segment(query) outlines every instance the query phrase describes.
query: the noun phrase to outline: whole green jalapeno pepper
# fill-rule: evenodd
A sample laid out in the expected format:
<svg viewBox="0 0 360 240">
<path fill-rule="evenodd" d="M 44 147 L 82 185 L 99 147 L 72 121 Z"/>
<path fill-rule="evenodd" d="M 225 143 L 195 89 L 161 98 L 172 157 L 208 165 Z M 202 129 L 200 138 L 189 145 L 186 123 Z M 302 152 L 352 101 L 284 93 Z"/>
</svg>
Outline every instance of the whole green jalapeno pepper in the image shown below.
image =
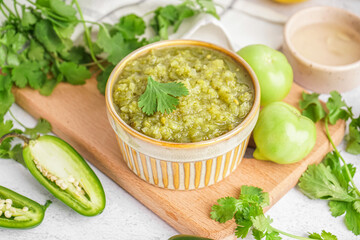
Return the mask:
<svg viewBox="0 0 360 240">
<path fill-rule="evenodd" d="M 0 186 L 0 227 L 11 228 L 31 228 L 36 226 L 40 224 L 44 217 L 45 212 L 47 208 L 51 203 L 51 201 L 46 201 L 45 205 L 41 205 L 34 201 L 7 188 Z"/>
<path fill-rule="evenodd" d="M 46 135 L 41 136 L 36 139 L 28 139 L 22 135 L 14 133 L 10 133 L 2 137 L 0 140 L 9 137 L 20 137 L 25 143 L 23 150 L 23 156 L 25 164 L 30 172 L 45 188 L 57 198 L 74 210 L 79 213 L 86 216 L 94 216 L 101 213 L 104 209 L 106 200 L 103 188 L 98 178 L 93 171 L 80 154 L 67 143 L 59 138 L 54 136 Z"/>
</svg>

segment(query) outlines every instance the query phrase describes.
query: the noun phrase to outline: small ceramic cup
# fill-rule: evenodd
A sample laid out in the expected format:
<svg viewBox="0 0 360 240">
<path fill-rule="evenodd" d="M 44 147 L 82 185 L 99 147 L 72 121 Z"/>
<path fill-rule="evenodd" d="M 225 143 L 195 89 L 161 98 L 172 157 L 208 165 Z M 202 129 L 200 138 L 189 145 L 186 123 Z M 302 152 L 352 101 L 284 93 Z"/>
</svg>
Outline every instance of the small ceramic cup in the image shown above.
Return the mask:
<svg viewBox="0 0 360 240">
<path fill-rule="evenodd" d="M 338 24 L 342 24 L 351 28 L 360 33 L 360 17 L 342 9 L 331 7 L 311 7 L 300 11 L 294 14 L 287 22 L 284 29 L 284 38 L 283 51 L 291 65 L 293 69 L 295 82 L 296 82 L 307 89 L 321 93 L 328 93 L 333 90 L 343 92 L 351 90 L 357 87 L 360 83 L 359 77 L 360 75 L 360 59 L 353 63 L 347 65 L 335 66 L 329 66 L 316 63 L 300 55 L 291 40 L 295 32 L 301 28 L 315 23 L 328 22 Z"/>
<path fill-rule="evenodd" d="M 120 149 L 124 160 L 132 171 L 142 179 L 149 183 L 159 187 L 168 189 L 185 190 L 196 189 L 211 185 L 218 182 L 233 172 L 240 163 L 245 152 L 250 135 L 256 123 L 258 117 L 260 105 L 260 88 L 255 74 L 250 67 L 244 60 L 234 53 L 223 48 L 209 43 L 192 40 L 169 40 L 151 44 L 141 48 L 133 52 L 126 57 L 115 67 L 110 76 L 107 84 L 105 96 L 109 121 L 116 134 Z M 250 111 L 244 120 L 236 127 L 232 130 L 216 138 L 205 141 L 190 143 L 177 143 L 158 140 L 145 135 L 133 129 L 120 118 L 113 101 L 113 88 L 121 72 L 126 64 L 139 56 L 143 55 L 153 49 L 178 46 L 195 46 L 208 48 L 214 51 L 218 51 L 234 59 L 236 63 L 245 67 L 251 77 L 254 90 L 254 103 Z"/>
</svg>

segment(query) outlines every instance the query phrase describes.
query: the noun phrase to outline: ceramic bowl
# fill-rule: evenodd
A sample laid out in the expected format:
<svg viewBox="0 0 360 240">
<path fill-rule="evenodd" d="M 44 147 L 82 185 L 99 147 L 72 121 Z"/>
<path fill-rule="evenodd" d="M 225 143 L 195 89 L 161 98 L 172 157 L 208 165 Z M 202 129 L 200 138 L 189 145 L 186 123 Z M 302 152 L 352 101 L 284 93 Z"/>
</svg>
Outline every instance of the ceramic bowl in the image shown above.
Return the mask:
<svg viewBox="0 0 360 240">
<path fill-rule="evenodd" d="M 319 64 L 301 56 L 291 41 L 293 34 L 298 30 L 303 27 L 316 23 L 326 22 L 344 25 L 349 27 L 360 33 L 360 17 L 357 16 L 345 10 L 332 7 L 311 7 L 300 11 L 294 14 L 287 22 L 284 29 L 284 38 L 283 51 L 287 58 L 293 68 L 295 82 L 301 85 L 307 89 L 321 93 L 328 93 L 333 90 L 343 92 L 351 90 L 357 87 L 360 83 L 359 77 L 360 73 L 360 59 L 353 63 L 347 65 L 335 66 L 330 66 Z"/>
<path fill-rule="evenodd" d="M 192 40 L 169 40 L 151 44 L 134 51 L 125 58 L 115 67 L 110 76 L 107 85 L 105 93 L 108 117 L 112 127 L 115 132 L 123 159 L 134 173 L 142 179 L 149 183 L 165 189 L 187 190 L 196 189 L 211 185 L 218 182 L 233 172 L 240 163 L 242 159 L 246 149 L 250 135 L 258 118 L 260 102 L 260 88 L 255 74 L 250 67 L 244 60 L 234 53 L 223 48 L 209 43 Z M 236 63 L 245 67 L 251 77 L 254 88 L 254 103 L 250 111 L 244 120 L 239 125 L 229 132 L 211 140 L 191 143 L 177 143 L 158 140 L 145 135 L 135 130 L 128 125 L 120 118 L 113 101 L 113 87 L 125 65 L 130 61 L 148 52 L 153 49 L 177 46 L 197 46 L 206 48 L 223 53 L 236 61 Z"/>
</svg>

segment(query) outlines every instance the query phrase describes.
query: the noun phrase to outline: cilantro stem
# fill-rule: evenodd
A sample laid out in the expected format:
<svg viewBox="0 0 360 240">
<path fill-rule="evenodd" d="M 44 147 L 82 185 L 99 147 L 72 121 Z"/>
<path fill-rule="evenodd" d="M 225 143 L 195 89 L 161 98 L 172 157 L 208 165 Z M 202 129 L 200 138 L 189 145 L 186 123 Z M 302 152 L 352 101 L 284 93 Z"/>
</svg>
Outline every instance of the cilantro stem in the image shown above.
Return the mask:
<svg viewBox="0 0 360 240">
<path fill-rule="evenodd" d="M 326 117 L 325 120 L 325 126 L 326 134 L 335 152 L 339 157 L 342 161 L 344 165 L 346 172 L 353 187 L 354 188 L 357 195 L 360 196 L 360 192 L 356 186 L 354 182 L 349 169 L 346 162 L 345 161 L 339 152 L 334 143 L 330 135 L 329 129 L 328 126 L 328 117 Z"/>
<path fill-rule="evenodd" d="M 88 23 L 100 26 L 104 26 L 102 25 L 104 24 L 96 22 L 87 20 L 77 20 L 77 22 L 82 23 Z"/>
<path fill-rule="evenodd" d="M 10 18 L 9 17 L 5 12 L 3 8 L 1 7 L 1 3 L 0 6 L 0 10 L 6 18 Z"/>
<path fill-rule="evenodd" d="M 271 226 L 271 228 L 272 230 L 281 234 L 295 239 L 304 240 L 311 240 L 310 238 L 297 236 L 289 233 L 284 232 L 275 228 Z"/>
<path fill-rule="evenodd" d="M 66 22 L 70 20 L 68 19 L 58 15 L 54 14 L 46 9 L 46 8 L 39 5 L 34 2 L 33 2 L 29 0 L 26 0 L 30 3 L 33 4 L 36 8 L 40 9 L 40 10 L 45 16 L 49 17 L 49 20 L 58 24 L 59 25 L 60 25 L 56 20 L 56 19 L 62 21 Z"/>
<path fill-rule="evenodd" d="M 63 61 L 62 60 L 62 59 L 59 58 L 56 52 L 54 54 L 50 54 L 49 52 L 49 54 L 54 58 L 56 67 L 59 69 L 60 69 L 60 65 L 59 60 Z"/>
<path fill-rule="evenodd" d="M 98 64 L 94 62 L 90 62 L 88 63 L 80 64 L 78 65 L 87 66 L 92 66 Z M 102 60 L 97 61 L 100 63 L 102 63 L 108 61 L 106 59 L 102 59 Z"/>
<path fill-rule="evenodd" d="M 12 118 L 20 125 L 24 128 L 28 128 L 20 122 L 13 114 L 11 110 L 9 108 L 9 112 Z"/>
<path fill-rule="evenodd" d="M 19 138 L 24 141 L 25 144 L 29 144 L 30 140 L 30 139 L 20 134 L 14 132 L 6 134 L 0 138 L 0 144 L 6 139 L 11 137 L 15 137 Z"/>
<path fill-rule="evenodd" d="M 20 18 L 20 15 L 17 9 L 17 1 L 15 0 L 13 0 L 13 4 L 15 12 L 18 18 Z"/>
<path fill-rule="evenodd" d="M 15 18 L 16 16 L 7 5 L 6 5 L 4 1 L 2 1 L 2 3 L 6 10 L 8 11 L 10 17 L 10 15 L 13 15 Z"/>
<path fill-rule="evenodd" d="M 80 17 L 83 22 L 84 29 L 85 33 L 86 41 L 87 41 L 90 52 L 90 54 L 93 60 L 102 71 L 104 71 L 105 70 L 103 66 L 99 63 L 94 54 L 94 52 L 91 39 L 90 40 L 90 35 L 88 27 L 87 27 L 79 4 L 77 0 L 72 1 L 74 2 L 78 10 Z"/>
</svg>

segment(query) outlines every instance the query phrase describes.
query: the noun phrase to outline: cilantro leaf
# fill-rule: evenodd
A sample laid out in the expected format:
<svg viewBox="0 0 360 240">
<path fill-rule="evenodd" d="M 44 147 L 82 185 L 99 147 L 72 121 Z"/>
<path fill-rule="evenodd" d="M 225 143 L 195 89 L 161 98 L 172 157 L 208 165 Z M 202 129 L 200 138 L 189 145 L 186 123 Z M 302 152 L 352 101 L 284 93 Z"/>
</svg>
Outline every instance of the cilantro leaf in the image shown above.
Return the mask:
<svg viewBox="0 0 360 240">
<path fill-rule="evenodd" d="M 67 81 L 68 82 L 74 85 L 84 84 L 85 82 L 85 80 L 89 79 L 91 76 L 91 74 L 89 70 L 84 66 L 79 65 L 73 62 L 62 62 L 59 68 L 60 71 L 64 76 Z"/>
<path fill-rule="evenodd" d="M 11 45 L 12 48 L 14 52 L 18 52 L 18 51 L 22 50 L 22 49 L 27 41 L 27 38 L 21 33 L 16 33 L 13 38 L 12 41 L 13 41 Z"/>
<path fill-rule="evenodd" d="M 31 137 L 29 138 L 35 139 L 38 135 L 39 134 L 45 134 L 51 132 L 52 128 L 50 123 L 47 120 L 43 119 L 39 119 L 36 126 L 33 128 L 26 128 L 24 132 L 24 134 L 28 135 Z"/>
<path fill-rule="evenodd" d="M 7 56 L 7 48 L 4 46 L 0 45 L 0 65 L 5 65 Z"/>
<path fill-rule="evenodd" d="M 310 94 L 303 92 L 302 95 L 302 100 L 299 101 L 299 105 L 302 110 L 303 108 L 302 115 L 303 115 L 311 119 L 315 123 L 322 119 L 326 116 L 326 113 L 323 107 L 318 98 L 320 94 L 314 93 Z"/>
<path fill-rule="evenodd" d="M 51 52 L 55 52 L 60 51 L 65 48 L 64 44 L 55 31 L 50 21 L 48 20 L 44 20 L 44 19 L 36 23 L 34 32 L 35 36 L 39 42 L 43 44 L 46 49 Z"/>
<path fill-rule="evenodd" d="M 24 7 L 22 10 L 22 16 L 23 16 L 21 20 L 21 25 L 26 28 L 30 27 L 30 26 L 35 24 L 37 20 L 36 16 L 30 11 L 26 11 Z"/>
<path fill-rule="evenodd" d="M 331 152 L 326 155 L 323 160 L 323 164 L 330 167 L 331 171 L 338 180 L 340 184 L 344 189 L 348 189 L 350 180 L 347 174 L 345 167 L 340 165 L 340 161 L 339 157 L 336 152 Z M 353 164 L 347 164 L 348 168 L 350 171 L 352 177 L 354 176 L 356 169 L 351 165 Z"/>
<path fill-rule="evenodd" d="M 11 79 L 8 75 L 4 76 L 5 75 L 0 75 L 0 121 L 1 121 L 3 117 L 15 100 L 13 95 L 11 91 L 12 83 Z"/>
<path fill-rule="evenodd" d="M 329 232 L 327 232 L 323 230 L 322 229 L 321 235 L 317 233 L 311 233 L 309 236 L 309 238 L 313 239 L 324 240 L 337 240 L 337 237 Z"/>
<path fill-rule="evenodd" d="M 196 1 L 205 12 L 210 14 L 214 16 L 215 18 L 220 19 L 220 18 L 217 13 L 216 10 L 215 6 L 212 0 L 196 0 Z"/>
<path fill-rule="evenodd" d="M 66 23 L 62 24 L 60 25 L 62 26 L 54 25 L 53 24 L 54 30 L 60 38 L 67 39 L 71 37 L 75 29 L 76 24 L 74 23 Z"/>
<path fill-rule="evenodd" d="M 0 43 L 4 44 L 5 46 L 10 47 L 12 46 L 12 43 L 14 43 L 15 35 L 16 35 L 16 31 L 14 29 L 10 29 L 8 30 L 4 33 L 3 34 L 0 40 Z"/>
<path fill-rule="evenodd" d="M 252 218 L 253 227 L 258 230 L 262 232 L 272 232 L 271 223 L 274 221 L 269 217 L 265 217 L 267 216 L 263 215 L 264 214 L 253 217 Z"/>
<path fill-rule="evenodd" d="M 63 57 L 69 61 L 79 64 L 82 64 L 91 62 L 91 56 L 88 54 L 83 46 L 73 46 L 67 53 L 67 54 Z"/>
<path fill-rule="evenodd" d="M 58 0 L 49 0 L 49 5 L 52 11 L 58 15 L 64 17 L 66 17 L 70 19 L 76 16 L 76 10 L 70 5 L 66 5 L 64 1 Z"/>
<path fill-rule="evenodd" d="M 122 33 L 118 32 L 111 36 L 109 32 L 103 27 L 101 27 L 98 34 L 96 43 L 107 53 L 108 53 L 108 58 L 107 56 L 108 61 L 115 65 L 116 64 L 127 55 L 134 50 L 144 45 L 143 44 L 143 43 L 135 39 L 129 40 L 125 40 Z"/>
<path fill-rule="evenodd" d="M 64 77 L 62 73 L 59 73 L 56 78 L 57 79 L 51 78 L 52 79 L 47 79 L 39 91 L 41 95 L 49 96 L 53 91 L 57 84 L 62 81 Z"/>
<path fill-rule="evenodd" d="M 243 185 L 241 188 L 241 193 L 239 197 L 239 199 L 245 200 L 250 203 L 254 203 L 258 204 L 263 207 L 268 206 L 269 204 L 269 197 L 268 193 L 264 193 L 262 189 L 256 187 Z"/>
<path fill-rule="evenodd" d="M 328 116 L 329 121 L 331 124 L 335 124 L 339 119 L 347 120 L 351 115 L 351 113 L 348 109 L 344 109 L 343 107 L 347 107 L 346 103 L 343 101 L 341 96 L 337 91 L 333 91 L 331 92 L 330 93 L 331 97 L 328 100 L 326 104 L 327 107 L 329 111 Z"/>
<path fill-rule="evenodd" d="M 23 146 L 21 144 L 17 144 L 8 152 L 9 158 L 9 159 L 13 159 L 18 162 L 23 164 L 25 167 L 25 163 L 23 157 Z"/>
<path fill-rule="evenodd" d="M 329 166 L 326 166 L 322 163 L 316 165 L 314 164 L 309 166 L 305 173 L 300 177 L 298 185 L 303 193 L 310 198 L 315 199 L 324 199 L 341 201 L 350 202 L 356 199 L 348 194 L 347 190 L 342 187 L 337 178 L 333 175 Z"/>
<path fill-rule="evenodd" d="M 354 200 L 352 207 L 353 205 L 354 210 L 358 213 L 360 213 L 360 200 L 359 202 L 360 199 L 359 199 L 355 201 Z"/>
<path fill-rule="evenodd" d="M 266 240 L 280 240 L 282 239 L 279 234 L 279 233 L 274 231 L 272 232 L 267 232 L 265 236 L 266 236 Z"/>
<path fill-rule="evenodd" d="M 179 5 L 177 9 L 178 13 L 178 18 L 175 20 L 174 25 L 174 32 L 178 32 L 177 31 L 183 21 L 184 20 L 193 16 L 196 14 L 196 11 L 185 5 Z"/>
<path fill-rule="evenodd" d="M 349 125 L 349 132 L 346 136 L 345 138 L 347 142 L 346 151 L 352 154 L 356 155 L 360 154 L 360 116 L 359 114 L 358 118 L 354 118 Z"/>
<path fill-rule="evenodd" d="M 248 234 L 252 227 L 252 221 L 250 220 L 244 220 L 244 219 L 240 221 L 238 219 L 237 224 L 237 226 L 235 230 L 235 235 L 238 237 L 245 238 Z"/>
<path fill-rule="evenodd" d="M 105 90 L 107 82 L 108 79 L 112 71 L 115 66 L 114 65 L 110 65 L 106 67 L 104 71 L 97 76 L 97 83 L 98 81 L 97 88 L 99 89 L 100 93 L 105 94 Z"/>
<path fill-rule="evenodd" d="M 332 216 L 337 217 L 342 215 L 346 212 L 347 204 L 346 202 L 338 201 L 329 201 L 329 203 L 328 203 Z"/>
<path fill-rule="evenodd" d="M 179 99 L 175 97 L 185 96 L 189 94 L 188 90 L 183 83 L 169 82 L 171 83 L 162 83 L 155 81 L 150 75 L 148 78 L 148 83 L 145 91 L 140 97 L 138 103 L 139 108 L 141 108 L 143 112 L 147 114 L 147 115 L 151 115 L 158 111 L 162 113 L 171 113 L 171 111 L 176 109 L 176 107 L 179 103 Z"/>
<path fill-rule="evenodd" d="M 13 122 L 11 120 L 7 120 L 5 121 L 1 121 L 0 124 L 0 137 L 1 137 L 6 134 L 10 132 L 11 132 L 11 130 L 13 127 Z"/>
<path fill-rule="evenodd" d="M 22 88 L 29 84 L 32 88 L 37 89 L 41 88 L 43 84 L 46 79 L 46 75 L 44 73 L 40 68 L 39 64 L 35 62 L 25 62 L 14 68 L 13 67 L 12 74 L 12 78 L 15 83 L 18 87 Z"/>
<path fill-rule="evenodd" d="M 360 215 L 354 208 L 352 204 L 348 203 L 347 206 L 345 217 L 345 224 L 349 230 L 350 230 L 356 235 L 360 235 Z"/>
<path fill-rule="evenodd" d="M 211 214 L 211 218 L 221 223 L 223 223 L 233 218 L 236 211 L 237 211 L 236 204 L 236 199 L 232 197 L 227 197 L 225 198 L 217 199 L 218 205 L 213 205 L 212 208 Z"/>
<path fill-rule="evenodd" d="M 125 41 L 121 34 L 119 33 L 112 38 L 113 46 L 114 46 L 108 57 L 108 61 L 115 65 L 130 53 L 135 50 L 143 46 L 143 42 L 139 42 L 137 39 L 129 40 Z"/>
<path fill-rule="evenodd" d="M 130 14 L 120 18 L 119 21 L 115 26 L 122 34 L 125 40 L 126 39 L 133 39 L 136 37 L 135 36 L 144 34 L 146 27 L 146 25 L 143 19 L 135 14 Z"/>
<path fill-rule="evenodd" d="M 16 159 L 14 160 L 21 162 L 19 163 L 23 163 L 22 152 L 22 148 L 21 144 L 18 144 L 11 148 L 11 143 L 13 139 L 14 138 L 5 138 L 0 145 L 0 158 L 9 159 Z M 16 129 L 13 129 L 13 123 L 10 119 L 6 121 L 1 121 L 0 124 L 0 137 L 1 137 L 8 133 L 13 132 L 21 133 L 21 131 Z"/>
<path fill-rule="evenodd" d="M 164 19 L 168 20 L 170 24 L 174 24 L 178 18 L 178 10 L 176 6 L 172 5 L 167 5 L 167 6 L 159 8 L 159 15 L 161 15 Z"/>
<path fill-rule="evenodd" d="M 265 237 L 265 234 L 261 231 L 258 230 L 254 228 L 253 230 L 252 228 L 252 233 L 253 237 L 257 240 L 260 240 Z M 246 237 L 245 235 L 243 238 Z"/>
<path fill-rule="evenodd" d="M 32 39 L 31 38 L 30 45 L 28 53 L 28 57 L 30 60 L 35 61 L 44 59 L 44 53 L 45 51 L 43 47 L 36 41 Z"/>
<path fill-rule="evenodd" d="M 12 50 L 8 50 L 6 61 L 9 66 L 18 66 L 20 63 L 20 61 L 16 53 L 15 54 Z"/>
</svg>

